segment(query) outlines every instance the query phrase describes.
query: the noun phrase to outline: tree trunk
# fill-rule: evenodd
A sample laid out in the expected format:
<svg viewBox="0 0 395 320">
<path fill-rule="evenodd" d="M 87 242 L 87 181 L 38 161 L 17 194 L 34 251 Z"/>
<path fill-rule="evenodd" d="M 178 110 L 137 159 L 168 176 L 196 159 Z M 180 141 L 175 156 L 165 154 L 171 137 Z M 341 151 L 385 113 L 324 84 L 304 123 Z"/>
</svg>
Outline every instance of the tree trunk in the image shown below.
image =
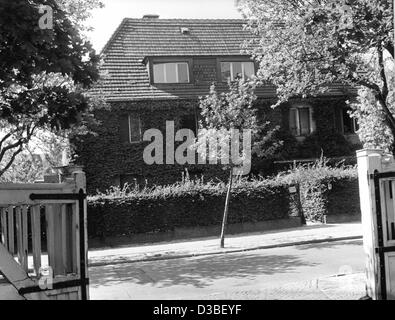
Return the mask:
<svg viewBox="0 0 395 320">
<path fill-rule="evenodd" d="M 223 248 L 224 248 L 225 244 L 224 243 L 225 239 L 225 235 L 227 222 L 228 213 L 229 209 L 229 205 L 231 196 L 231 191 L 233 179 L 233 169 L 231 166 L 230 171 L 228 186 L 226 197 L 225 207 L 224 212 L 222 224 L 221 234 L 220 247 Z"/>
</svg>

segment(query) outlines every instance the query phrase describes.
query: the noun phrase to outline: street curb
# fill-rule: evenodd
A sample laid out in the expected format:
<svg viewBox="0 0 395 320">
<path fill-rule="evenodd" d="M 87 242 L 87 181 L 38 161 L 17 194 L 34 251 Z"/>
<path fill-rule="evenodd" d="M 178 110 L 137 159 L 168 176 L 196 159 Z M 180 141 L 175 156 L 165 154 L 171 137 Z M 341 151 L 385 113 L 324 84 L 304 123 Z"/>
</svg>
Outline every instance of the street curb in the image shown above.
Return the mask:
<svg viewBox="0 0 395 320">
<path fill-rule="evenodd" d="M 114 261 L 98 262 L 92 262 L 87 265 L 90 267 L 97 267 L 111 265 L 116 265 L 129 263 L 148 262 L 164 260 L 169 260 L 185 258 L 196 257 L 234 253 L 253 251 L 257 250 L 278 248 L 294 246 L 310 244 L 316 244 L 320 243 L 341 241 L 350 240 L 358 240 L 363 238 L 362 234 L 361 236 L 356 236 L 338 237 L 334 238 L 330 237 L 325 238 L 283 243 L 239 249 L 232 249 L 221 251 L 213 251 L 209 252 L 195 253 L 168 255 L 150 257 L 134 259 L 133 258 L 119 259 Z"/>
</svg>

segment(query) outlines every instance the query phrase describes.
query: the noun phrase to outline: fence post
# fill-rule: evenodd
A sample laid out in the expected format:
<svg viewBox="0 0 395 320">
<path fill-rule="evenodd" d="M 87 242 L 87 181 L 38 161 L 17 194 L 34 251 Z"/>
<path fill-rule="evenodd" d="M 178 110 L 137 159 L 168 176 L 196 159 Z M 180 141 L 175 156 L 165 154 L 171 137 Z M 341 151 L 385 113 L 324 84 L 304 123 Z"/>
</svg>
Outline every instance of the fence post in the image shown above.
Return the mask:
<svg viewBox="0 0 395 320">
<path fill-rule="evenodd" d="M 363 238 L 364 249 L 366 260 L 366 264 L 365 269 L 367 281 L 366 286 L 366 294 L 370 297 L 375 300 L 380 298 L 379 263 L 375 250 L 378 244 L 377 233 L 377 221 L 375 197 L 375 190 L 374 181 L 370 179 L 370 175 L 382 171 L 382 158 L 384 154 L 383 150 L 367 149 L 357 151 L 358 176 L 360 197 L 360 203 L 362 220 Z"/>
<path fill-rule="evenodd" d="M 84 281 L 88 276 L 88 245 L 87 222 L 87 203 L 86 198 L 79 200 L 79 214 L 83 212 L 84 216 L 79 216 L 80 238 L 79 236 L 80 245 L 79 247 L 80 253 L 80 271 L 81 277 Z M 75 182 L 76 192 L 80 192 L 80 195 L 86 195 L 86 177 L 84 172 L 79 168 L 78 168 L 71 172 Z M 83 299 L 89 299 L 89 287 L 86 283 L 84 292 L 84 288 L 81 293 Z M 82 212 L 80 206 L 83 205 L 83 210 Z"/>
</svg>

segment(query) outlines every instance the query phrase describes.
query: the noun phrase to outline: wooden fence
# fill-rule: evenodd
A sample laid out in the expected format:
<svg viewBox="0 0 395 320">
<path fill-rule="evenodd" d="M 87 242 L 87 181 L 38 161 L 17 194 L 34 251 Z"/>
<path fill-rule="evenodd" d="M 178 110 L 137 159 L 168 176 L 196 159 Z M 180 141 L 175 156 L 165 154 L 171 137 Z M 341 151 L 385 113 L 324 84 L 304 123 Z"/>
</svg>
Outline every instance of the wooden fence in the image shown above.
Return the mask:
<svg viewBox="0 0 395 320">
<path fill-rule="evenodd" d="M 27 299 L 59 299 L 76 300 L 89 298 L 87 264 L 87 245 L 85 175 L 82 171 L 78 171 L 61 183 L 5 184 L 0 184 L 0 271 L 9 283 L 13 285 L 20 295 Z"/>
</svg>

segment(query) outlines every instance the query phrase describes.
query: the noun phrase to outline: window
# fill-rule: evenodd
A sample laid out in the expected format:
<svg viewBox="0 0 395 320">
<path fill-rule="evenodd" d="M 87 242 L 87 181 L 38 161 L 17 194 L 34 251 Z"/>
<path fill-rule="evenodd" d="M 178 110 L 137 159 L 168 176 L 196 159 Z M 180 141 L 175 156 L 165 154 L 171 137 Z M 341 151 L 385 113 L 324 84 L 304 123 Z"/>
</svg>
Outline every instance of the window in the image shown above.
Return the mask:
<svg viewBox="0 0 395 320">
<path fill-rule="evenodd" d="M 350 108 L 343 108 L 341 112 L 342 112 L 343 132 L 343 134 L 354 134 L 359 129 L 358 124 L 355 118 L 351 118 L 351 117 L 349 114 Z"/>
<path fill-rule="evenodd" d="M 176 62 L 172 63 L 153 63 L 153 83 L 189 83 L 189 66 L 187 62 Z"/>
<path fill-rule="evenodd" d="M 313 130 L 312 127 L 312 121 L 311 116 L 312 116 L 310 107 L 296 107 L 290 109 L 290 115 L 289 124 L 291 133 L 296 136 L 305 136 L 311 134 Z"/>
<path fill-rule="evenodd" d="M 140 142 L 141 140 L 141 123 L 140 118 L 139 116 L 129 115 L 128 119 L 129 129 L 129 142 L 131 143 L 136 142 Z"/>
<path fill-rule="evenodd" d="M 220 66 L 221 70 L 221 81 L 226 82 L 227 82 L 229 78 L 233 82 L 237 77 L 241 78 L 246 79 L 250 78 L 255 72 L 254 67 L 254 63 L 252 62 L 221 62 Z"/>
</svg>

